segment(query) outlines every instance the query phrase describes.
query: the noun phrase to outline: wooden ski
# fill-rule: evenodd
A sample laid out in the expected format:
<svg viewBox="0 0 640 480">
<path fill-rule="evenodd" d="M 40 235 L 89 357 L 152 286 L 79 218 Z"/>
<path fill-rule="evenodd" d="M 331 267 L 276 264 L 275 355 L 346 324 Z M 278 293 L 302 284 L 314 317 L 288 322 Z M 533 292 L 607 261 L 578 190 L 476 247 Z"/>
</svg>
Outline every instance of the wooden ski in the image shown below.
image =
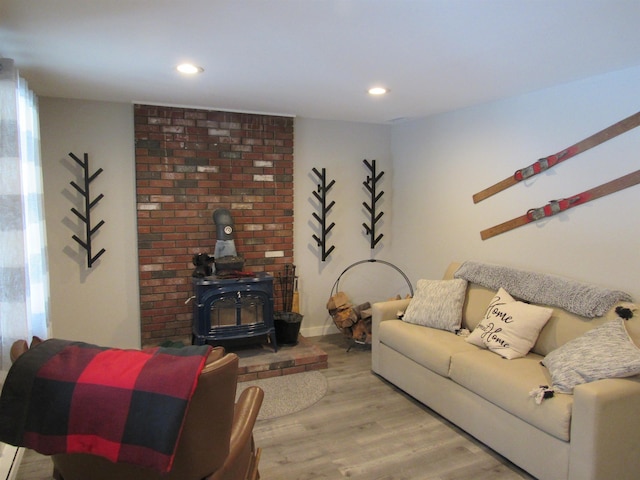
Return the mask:
<svg viewBox="0 0 640 480">
<path fill-rule="evenodd" d="M 612 125 L 597 133 L 554 155 L 542 158 L 531 165 L 525 168 L 517 170 L 514 175 L 503 180 L 473 195 L 473 202 L 477 203 L 518 183 L 552 167 L 557 164 L 607 141 L 640 125 L 640 112 L 639 112 Z"/>
<path fill-rule="evenodd" d="M 540 219 L 551 216 L 568 209 L 638 184 L 640 183 L 640 169 L 634 172 L 618 178 L 571 197 L 553 201 L 542 207 L 529 210 L 526 214 L 482 231 L 480 237 L 484 240 Z"/>
</svg>

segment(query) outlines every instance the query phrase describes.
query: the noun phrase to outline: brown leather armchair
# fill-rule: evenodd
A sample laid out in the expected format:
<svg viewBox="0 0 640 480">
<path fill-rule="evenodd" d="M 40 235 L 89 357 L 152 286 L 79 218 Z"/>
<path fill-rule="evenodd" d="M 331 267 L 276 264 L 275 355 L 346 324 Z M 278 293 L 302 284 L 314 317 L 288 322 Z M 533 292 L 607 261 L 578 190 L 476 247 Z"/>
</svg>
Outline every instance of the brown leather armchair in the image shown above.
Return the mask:
<svg viewBox="0 0 640 480">
<path fill-rule="evenodd" d="M 87 454 L 68 454 L 52 455 L 55 480 L 247 480 L 259 479 L 258 466 L 260 450 L 256 450 L 253 439 L 253 428 L 262 403 L 264 392 L 258 387 L 249 387 L 243 391 L 236 404 L 235 400 L 239 357 L 232 353 L 225 354 L 223 348 L 214 348 L 208 358 L 207 363 L 202 371 L 186 417 L 184 427 L 178 445 L 172 470 L 164 475 L 152 470 L 128 464 L 111 462 L 101 457 Z"/>
<path fill-rule="evenodd" d="M 24 340 L 16 340 L 12 345 L 10 351 L 10 360 L 12 363 L 21 355 L 26 352 L 29 348 L 28 343 Z"/>
</svg>

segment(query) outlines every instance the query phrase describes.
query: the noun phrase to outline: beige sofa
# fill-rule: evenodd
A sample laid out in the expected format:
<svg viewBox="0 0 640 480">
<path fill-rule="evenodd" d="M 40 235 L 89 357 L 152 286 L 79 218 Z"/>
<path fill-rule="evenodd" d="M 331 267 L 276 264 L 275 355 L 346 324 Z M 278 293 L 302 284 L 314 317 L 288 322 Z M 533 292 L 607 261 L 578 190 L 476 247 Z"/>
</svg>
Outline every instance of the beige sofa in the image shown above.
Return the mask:
<svg viewBox="0 0 640 480">
<path fill-rule="evenodd" d="M 552 384 L 549 370 L 540 363 L 548 353 L 593 328 L 618 317 L 613 308 L 606 315 L 590 319 L 556 308 L 541 332 L 532 350 L 525 357 L 508 360 L 491 351 L 468 343 L 463 336 L 446 331 L 405 322 L 397 318 L 397 313 L 406 309 L 409 299 L 374 303 L 372 322 L 372 370 L 539 479 L 603 480 L 640 479 L 640 380 L 638 376 L 599 380 L 576 386 L 572 394 L 558 393 L 537 403 L 530 393 L 536 386 Z M 472 331 L 480 321 L 496 291 L 468 282 L 462 313 L 462 327 Z M 640 345 L 640 311 L 624 323 L 636 345 Z M 442 279 L 452 279 L 461 264 L 452 263 Z"/>
</svg>

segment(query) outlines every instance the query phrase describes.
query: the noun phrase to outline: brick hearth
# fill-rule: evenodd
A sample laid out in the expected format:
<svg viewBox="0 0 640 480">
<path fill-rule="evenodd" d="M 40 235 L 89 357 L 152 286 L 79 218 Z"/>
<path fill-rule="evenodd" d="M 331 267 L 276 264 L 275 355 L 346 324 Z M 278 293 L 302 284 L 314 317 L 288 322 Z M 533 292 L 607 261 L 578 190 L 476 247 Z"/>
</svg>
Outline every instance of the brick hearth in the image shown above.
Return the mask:
<svg viewBox="0 0 640 480">
<path fill-rule="evenodd" d="M 239 381 L 241 382 L 292 374 L 315 370 L 326 369 L 328 365 L 328 355 L 320 348 L 312 343 L 300 334 L 298 344 L 294 346 L 281 346 L 275 353 L 270 345 L 258 345 L 246 348 L 226 349 L 237 354 L 240 358 Z"/>
</svg>

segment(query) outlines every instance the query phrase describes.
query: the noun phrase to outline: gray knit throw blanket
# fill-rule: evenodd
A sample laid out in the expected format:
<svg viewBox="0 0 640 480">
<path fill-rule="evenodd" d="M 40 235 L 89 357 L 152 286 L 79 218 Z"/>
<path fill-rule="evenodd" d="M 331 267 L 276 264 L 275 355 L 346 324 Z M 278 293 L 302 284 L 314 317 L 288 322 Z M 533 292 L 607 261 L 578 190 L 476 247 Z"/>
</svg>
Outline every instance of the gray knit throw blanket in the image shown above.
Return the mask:
<svg viewBox="0 0 640 480">
<path fill-rule="evenodd" d="M 610 290 L 560 277 L 551 275 L 518 270 L 508 267 L 465 261 L 454 274 L 454 278 L 461 278 L 488 288 L 497 290 L 501 287 L 515 297 L 525 301 L 559 307 L 576 314 L 590 318 L 602 316 L 619 301 L 631 301 L 630 295 L 621 291 Z"/>
</svg>

